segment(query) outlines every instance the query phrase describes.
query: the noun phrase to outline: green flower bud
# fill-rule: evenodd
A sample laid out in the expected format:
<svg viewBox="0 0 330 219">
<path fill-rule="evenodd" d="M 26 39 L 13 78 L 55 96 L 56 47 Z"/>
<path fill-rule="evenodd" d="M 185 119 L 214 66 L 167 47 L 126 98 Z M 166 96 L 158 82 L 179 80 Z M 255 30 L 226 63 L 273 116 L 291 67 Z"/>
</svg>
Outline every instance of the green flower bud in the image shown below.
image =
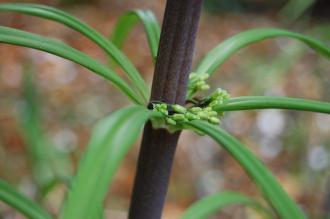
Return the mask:
<svg viewBox="0 0 330 219">
<path fill-rule="evenodd" d="M 223 99 L 227 99 L 231 97 L 230 96 L 229 93 L 225 90 L 223 90 L 222 97 Z"/>
<path fill-rule="evenodd" d="M 218 115 L 219 114 L 215 111 L 212 111 L 208 112 L 208 114 L 209 117 L 214 117 Z"/>
<path fill-rule="evenodd" d="M 166 116 L 168 116 L 168 111 L 166 110 L 161 110 L 161 114 L 162 113 Z"/>
<path fill-rule="evenodd" d="M 224 91 L 225 92 L 226 91 L 221 88 L 217 88 L 215 91 L 216 93 L 221 95 Z"/>
<path fill-rule="evenodd" d="M 210 89 L 210 85 L 206 84 L 205 84 L 201 86 L 200 85 L 200 90 L 204 91 L 202 90 L 206 90 Z"/>
<path fill-rule="evenodd" d="M 157 112 L 159 112 L 166 116 L 168 115 L 167 105 L 165 104 L 157 104 L 155 105 L 153 110 Z"/>
<path fill-rule="evenodd" d="M 197 78 L 198 74 L 193 72 L 189 74 L 189 79 L 193 79 Z"/>
<path fill-rule="evenodd" d="M 205 73 L 200 73 L 199 76 L 200 80 L 203 80 L 204 81 L 209 78 L 209 74 Z"/>
<path fill-rule="evenodd" d="M 166 118 L 166 123 L 170 125 L 176 125 L 176 121 L 171 118 Z"/>
<path fill-rule="evenodd" d="M 160 104 L 159 108 L 160 107 L 162 109 L 167 110 L 167 104 Z"/>
<path fill-rule="evenodd" d="M 201 118 L 197 115 L 189 112 L 188 111 L 185 115 L 188 120 L 197 120 Z"/>
<path fill-rule="evenodd" d="M 208 120 L 208 116 L 207 112 L 201 111 L 202 112 L 198 112 L 197 114 L 200 118 L 200 119 L 204 120 Z"/>
<path fill-rule="evenodd" d="M 205 81 L 199 80 L 196 82 L 196 85 L 197 89 L 201 90 L 199 89 L 206 84 Z"/>
<path fill-rule="evenodd" d="M 211 98 L 213 100 L 221 101 L 226 100 L 230 98 L 230 96 L 227 91 L 220 88 L 217 89 L 212 93 Z"/>
<path fill-rule="evenodd" d="M 203 111 L 208 112 L 209 112 L 213 111 L 211 107 L 207 107 L 203 109 Z"/>
<path fill-rule="evenodd" d="M 186 120 L 186 118 L 184 114 L 174 114 L 174 116 L 173 114 L 171 118 L 176 121 L 182 121 Z"/>
<path fill-rule="evenodd" d="M 166 116 L 168 115 L 168 113 L 167 109 L 163 109 L 165 108 L 159 104 L 158 104 L 154 107 L 153 111 L 159 112 Z"/>
<path fill-rule="evenodd" d="M 176 104 L 174 105 L 172 105 L 173 110 L 178 113 L 182 113 L 183 114 L 187 112 L 187 109 L 184 107 L 180 105 Z"/>
<path fill-rule="evenodd" d="M 215 100 L 213 101 L 209 104 L 210 107 L 214 107 L 214 106 L 219 104 L 219 101 Z"/>
<path fill-rule="evenodd" d="M 210 123 L 215 124 L 219 124 L 220 122 L 220 120 L 216 117 L 209 117 L 208 120 Z"/>
<path fill-rule="evenodd" d="M 203 110 L 202 108 L 198 107 L 193 107 L 189 109 L 189 113 L 190 112 L 195 114 Z"/>
<path fill-rule="evenodd" d="M 224 91 L 225 90 L 220 89 L 222 88 L 218 88 L 212 93 L 211 97 L 215 100 L 222 96 Z"/>
</svg>

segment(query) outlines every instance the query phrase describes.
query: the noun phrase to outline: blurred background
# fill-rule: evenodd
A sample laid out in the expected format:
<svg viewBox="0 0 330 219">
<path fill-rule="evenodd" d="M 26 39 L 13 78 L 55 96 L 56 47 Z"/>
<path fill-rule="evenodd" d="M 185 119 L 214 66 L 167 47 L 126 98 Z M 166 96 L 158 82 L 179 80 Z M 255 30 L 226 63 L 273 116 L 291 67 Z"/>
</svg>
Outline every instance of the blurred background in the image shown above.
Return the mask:
<svg viewBox="0 0 330 219">
<path fill-rule="evenodd" d="M 91 129 L 95 122 L 115 110 L 128 104 L 127 99 L 105 80 L 70 62 L 43 52 L 6 45 L 0 45 L 0 177 L 14 185 L 21 191 L 41 203 L 54 213 L 59 211 L 71 177 L 88 142 Z M 276 110 L 259 110 L 261 111 L 229 112 L 223 119 L 222 126 L 244 142 L 273 172 L 289 194 L 296 200 L 310 218 L 329 218 L 330 206 L 330 116 L 313 113 Z M 220 87 L 228 90 L 232 96 L 249 95 L 281 95 L 330 101 L 330 62 L 298 42 L 282 38 L 262 42 L 241 51 L 228 60 L 210 81 L 212 88 Z M 205 0 L 204 8 L 201 19 L 194 59 L 195 65 L 207 51 L 228 37 L 245 30 L 258 27 L 280 27 L 310 35 L 330 44 L 330 2 L 326 0 L 280 0 L 276 1 L 258 0 Z M 164 219 L 176 219 L 194 201 L 206 195 L 225 190 L 238 191 L 261 199 L 257 188 L 233 159 L 210 139 L 185 131 L 179 143 L 164 214 Z M 88 23 L 105 35 L 110 35 L 118 17 L 130 9 L 140 8 L 152 10 L 161 24 L 166 1 L 127 0 L 36 0 L 27 2 L 41 3 L 61 8 Z M 108 59 L 99 48 L 76 32 L 54 22 L 14 13 L 0 13 L 0 25 L 13 27 L 59 39 L 80 50 L 107 63 Z M 105 205 L 108 218 L 122 219 L 126 217 L 134 177 L 139 144 L 137 144 L 124 161 L 111 188 Z M 153 67 L 142 24 L 133 31 L 124 47 L 125 52 L 150 84 L 153 72 Z M 245 218 L 250 219 L 259 218 L 256 213 L 241 206 L 234 206 L 226 209 L 213 218 L 238 219 Z M 0 219 L 19 219 L 23 217 L 0 202 Z"/>
</svg>

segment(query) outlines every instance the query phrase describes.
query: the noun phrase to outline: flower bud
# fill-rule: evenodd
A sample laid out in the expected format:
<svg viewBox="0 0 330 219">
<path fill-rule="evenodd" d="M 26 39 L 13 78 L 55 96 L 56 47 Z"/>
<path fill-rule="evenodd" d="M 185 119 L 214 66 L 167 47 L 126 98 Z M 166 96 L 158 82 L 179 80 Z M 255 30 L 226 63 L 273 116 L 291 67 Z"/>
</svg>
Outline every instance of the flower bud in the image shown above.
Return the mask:
<svg viewBox="0 0 330 219">
<path fill-rule="evenodd" d="M 204 81 L 209 78 L 209 74 L 205 73 L 200 73 L 199 76 L 200 80 L 203 80 Z"/>
<path fill-rule="evenodd" d="M 200 85 L 200 90 L 202 90 L 202 91 L 210 89 L 210 85 L 206 84 L 205 84 L 201 86 Z"/>
<path fill-rule="evenodd" d="M 170 125 L 176 125 L 176 121 L 171 118 L 166 118 L 166 123 Z"/>
<path fill-rule="evenodd" d="M 201 118 L 197 115 L 189 112 L 188 111 L 185 115 L 188 120 L 197 120 Z"/>
<path fill-rule="evenodd" d="M 215 124 L 219 124 L 220 122 L 220 120 L 216 117 L 209 117 L 208 120 L 210 123 Z"/>
<path fill-rule="evenodd" d="M 201 90 L 199 89 L 206 84 L 205 81 L 199 80 L 196 82 L 196 85 L 197 89 Z"/>
<path fill-rule="evenodd" d="M 194 72 L 193 72 L 189 74 L 189 79 L 193 79 L 197 78 L 197 76 L 198 74 Z"/>
<path fill-rule="evenodd" d="M 204 120 L 208 120 L 208 116 L 207 112 L 201 111 L 196 114 L 200 117 L 200 119 Z"/>
<path fill-rule="evenodd" d="M 176 104 L 174 105 L 172 105 L 173 110 L 178 113 L 182 113 L 183 114 L 187 112 L 187 109 L 184 107 L 180 105 Z"/>
<path fill-rule="evenodd" d="M 215 100 L 213 101 L 208 105 L 211 107 L 213 107 L 219 104 L 219 101 Z"/>
<path fill-rule="evenodd" d="M 201 109 L 203 108 L 197 107 L 193 107 L 189 109 L 190 112 L 195 114 L 203 110 Z"/>
<path fill-rule="evenodd" d="M 218 115 L 219 114 L 215 111 L 212 111 L 208 112 L 208 114 L 209 117 L 214 117 Z"/>
<path fill-rule="evenodd" d="M 153 110 L 157 112 L 159 112 L 166 116 L 168 115 L 167 106 L 166 104 L 157 104 L 155 105 Z"/>
<path fill-rule="evenodd" d="M 182 121 L 186 120 L 186 119 L 185 115 L 181 114 L 174 114 L 172 117 L 173 120 L 178 121 Z"/>
<path fill-rule="evenodd" d="M 160 103 L 160 108 L 166 110 L 167 110 L 167 104 L 162 103 L 161 105 Z"/>
</svg>

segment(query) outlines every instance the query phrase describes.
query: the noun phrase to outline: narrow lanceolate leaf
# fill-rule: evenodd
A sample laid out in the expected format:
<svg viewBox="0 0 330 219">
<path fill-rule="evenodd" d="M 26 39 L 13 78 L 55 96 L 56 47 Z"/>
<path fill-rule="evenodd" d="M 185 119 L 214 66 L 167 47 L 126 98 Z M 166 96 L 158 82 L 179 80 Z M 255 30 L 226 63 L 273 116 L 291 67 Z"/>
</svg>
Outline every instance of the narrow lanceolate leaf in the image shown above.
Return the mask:
<svg viewBox="0 0 330 219">
<path fill-rule="evenodd" d="M 221 43 L 213 49 L 206 54 L 199 64 L 195 72 L 213 74 L 214 71 L 219 67 L 232 55 L 239 50 L 249 45 L 266 39 L 278 37 L 287 37 L 291 39 L 299 40 L 307 45 L 311 48 L 328 58 L 330 58 L 330 49 L 327 45 L 316 39 L 301 34 L 280 29 L 272 28 L 261 28 L 259 29 L 254 29 L 243 32 L 236 35 L 228 39 Z"/>
<path fill-rule="evenodd" d="M 35 49 L 47 52 L 69 60 L 81 65 L 105 78 L 112 82 L 123 92 L 136 103 L 143 105 L 144 101 L 132 90 L 128 84 L 124 81 L 114 72 L 95 60 L 83 53 L 59 41 L 50 39 L 34 34 L 29 33 L 27 32 L 1 26 L 0 27 L 0 43 L 4 43 L 16 45 Z"/>
<path fill-rule="evenodd" d="M 31 67 L 31 63 L 25 63 L 24 66 L 23 84 L 24 102 L 24 107 L 19 107 L 21 116 L 20 121 L 23 138 L 25 142 L 28 156 L 33 172 L 33 179 L 37 186 L 37 191 L 38 197 L 44 197 L 48 191 L 59 182 L 68 182 L 71 176 L 71 162 L 68 154 L 54 147 L 48 137 L 43 130 L 41 120 L 41 107 L 39 97 L 37 90 L 35 76 Z"/>
<path fill-rule="evenodd" d="M 241 166 L 258 186 L 264 196 L 274 208 L 281 219 L 304 219 L 306 218 L 304 214 L 301 210 L 282 188 L 276 179 L 260 160 L 257 159 L 253 153 L 249 150 L 241 143 L 232 136 L 226 132 L 222 129 L 204 122 L 195 120 L 187 124 L 194 129 L 206 134 L 213 138 L 216 142 L 223 146 L 223 147 Z"/>
<path fill-rule="evenodd" d="M 233 111 L 242 110 L 265 109 L 269 109 L 273 108 L 278 109 L 285 109 L 305 111 L 316 112 L 321 113 L 330 114 L 330 103 L 326 102 L 296 98 L 283 97 L 269 96 L 245 96 L 241 97 L 232 98 L 220 105 L 217 105 L 213 107 L 214 110 L 219 112 L 222 111 Z"/>
<path fill-rule="evenodd" d="M 97 124 L 92 134 L 91 140 L 87 148 L 87 150 L 79 166 L 77 175 L 74 180 L 72 188 L 66 201 L 60 219 L 66 219 L 81 218 L 98 219 L 101 213 L 99 209 L 103 209 L 103 203 L 114 175 L 120 163 L 125 156 L 131 146 L 136 140 L 144 124 L 153 112 L 150 111 L 140 106 L 133 106 L 118 111 L 112 114 Z"/>
<path fill-rule="evenodd" d="M 138 90 L 143 96 L 146 101 L 148 98 L 148 88 L 145 82 L 135 67 L 129 59 L 114 45 L 105 37 L 97 31 L 85 23 L 74 17 L 58 9 L 42 5 L 35 4 L 15 3 L 5 3 L 0 5 L 0 11 L 11 11 L 18 12 L 30 15 L 52 20 L 63 24 L 79 32 L 90 39 L 103 49 L 108 55 L 112 57 L 127 74 L 129 78 L 134 84 L 133 86 L 138 88 Z"/>
<path fill-rule="evenodd" d="M 234 205 L 242 205 L 250 207 L 261 213 L 265 219 L 266 217 L 267 219 L 272 218 L 272 214 L 270 210 L 267 209 L 254 199 L 237 192 L 232 192 L 226 191 L 228 192 L 222 192 L 207 196 L 196 202 L 185 211 L 181 218 L 182 219 L 204 219 L 208 218 L 214 214 L 218 212 L 224 208 Z"/>
<path fill-rule="evenodd" d="M 51 219 L 52 217 L 36 203 L 26 197 L 22 194 L 18 192 L 7 183 L 4 181 L 0 179 L 0 200 L 4 202 L 18 211 L 30 219 Z"/>
<path fill-rule="evenodd" d="M 155 62 L 157 54 L 159 41 L 160 37 L 160 26 L 156 18 L 152 12 L 148 10 L 134 10 L 127 13 L 120 17 L 113 31 L 111 36 L 111 40 L 118 48 L 122 48 L 123 44 L 132 28 L 140 21 L 141 21 L 144 27 L 147 37 L 151 54 L 152 54 L 153 60 Z"/>
</svg>

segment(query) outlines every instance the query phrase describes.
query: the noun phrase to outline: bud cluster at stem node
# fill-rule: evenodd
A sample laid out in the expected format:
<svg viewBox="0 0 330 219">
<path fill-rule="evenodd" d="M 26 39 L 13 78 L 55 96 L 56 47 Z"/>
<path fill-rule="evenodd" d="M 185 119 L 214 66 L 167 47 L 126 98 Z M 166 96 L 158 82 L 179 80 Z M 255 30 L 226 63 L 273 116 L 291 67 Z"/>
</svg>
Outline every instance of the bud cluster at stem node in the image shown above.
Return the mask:
<svg viewBox="0 0 330 219">
<path fill-rule="evenodd" d="M 178 130 L 186 122 L 194 120 L 203 120 L 216 125 L 220 124 L 220 119 L 224 113 L 213 110 L 213 107 L 217 105 L 222 104 L 231 97 L 230 96 L 227 91 L 220 88 L 218 88 L 209 96 L 202 100 L 204 106 L 200 106 L 197 104 L 191 107 L 185 107 L 177 104 L 171 105 L 164 103 L 159 102 L 155 103 L 151 103 L 151 108 L 153 111 L 161 113 L 163 116 L 162 120 L 157 119 L 157 121 L 153 121 L 154 127 L 166 127 L 170 130 Z"/>
</svg>

